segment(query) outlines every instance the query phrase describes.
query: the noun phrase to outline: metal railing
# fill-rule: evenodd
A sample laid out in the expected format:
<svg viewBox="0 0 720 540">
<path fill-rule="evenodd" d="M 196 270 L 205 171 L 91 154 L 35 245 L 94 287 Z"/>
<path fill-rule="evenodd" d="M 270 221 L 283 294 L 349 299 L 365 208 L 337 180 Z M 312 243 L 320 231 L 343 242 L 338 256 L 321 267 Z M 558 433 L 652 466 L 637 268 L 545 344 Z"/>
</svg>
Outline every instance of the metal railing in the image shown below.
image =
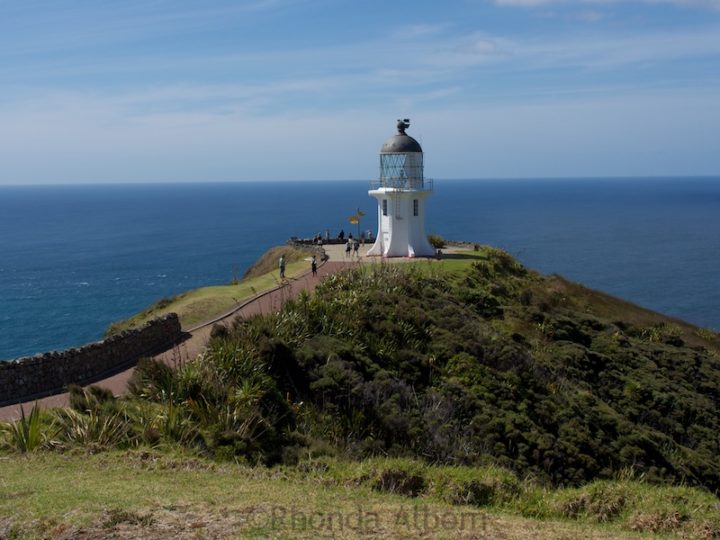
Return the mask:
<svg viewBox="0 0 720 540">
<path fill-rule="evenodd" d="M 374 180 L 370 181 L 370 190 L 376 190 L 382 188 L 387 188 L 399 191 L 434 191 L 434 180 L 426 178 L 422 181 L 405 178 L 386 178 L 379 180 Z"/>
</svg>

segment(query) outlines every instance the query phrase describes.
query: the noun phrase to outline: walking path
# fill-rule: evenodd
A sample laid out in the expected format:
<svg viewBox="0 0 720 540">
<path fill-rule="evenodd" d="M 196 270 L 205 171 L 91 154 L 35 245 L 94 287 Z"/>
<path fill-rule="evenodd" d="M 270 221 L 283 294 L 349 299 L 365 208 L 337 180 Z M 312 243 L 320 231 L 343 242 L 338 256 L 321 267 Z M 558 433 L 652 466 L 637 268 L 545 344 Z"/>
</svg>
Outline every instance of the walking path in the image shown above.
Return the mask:
<svg viewBox="0 0 720 540">
<path fill-rule="evenodd" d="M 345 258 L 342 246 L 327 246 L 326 251 L 331 259 L 319 266 L 317 276 L 313 277 L 310 271 L 298 277 L 289 279 L 279 287 L 260 294 L 240 304 L 233 310 L 222 317 L 195 327 L 189 330 L 190 337 L 175 347 L 154 357 L 174 366 L 178 366 L 194 358 L 203 351 L 209 339 L 213 325 L 217 323 L 230 324 L 237 319 L 259 314 L 267 314 L 278 310 L 285 301 L 295 297 L 302 291 L 312 292 L 320 281 L 327 276 L 338 271 L 358 264 L 363 258 L 349 260 Z M 21 417 L 21 406 L 28 412 L 36 402 L 40 408 L 62 407 L 69 405 L 69 393 L 63 393 L 32 401 L 0 408 L 0 421 L 10 421 Z M 127 383 L 134 371 L 134 366 L 105 379 L 97 381 L 91 384 L 111 390 L 116 395 L 125 394 Z"/>
<path fill-rule="evenodd" d="M 203 351 L 209 339 L 212 328 L 215 323 L 230 324 L 237 319 L 259 314 L 266 314 L 277 311 L 286 300 L 297 297 L 301 291 L 312 292 L 323 278 L 340 270 L 352 267 L 362 263 L 378 263 L 380 258 L 374 257 L 367 258 L 362 255 L 346 257 L 344 244 L 323 246 L 329 259 L 318 267 L 318 275 L 314 278 L 309 270 L 298 277 L 289 279 L 281 286 L 259 294 L 241 303 L 226 314 L 188 330 L 190 337 L 173 348 L 155 356 L 155 358 L 175 367 L 195 358 Z M 0 407 L 0 421 L 13 421 L 21 417 L 21 406 L 27 414 L 36 402 L 40 408 L 64 407 L 69 405 L 69 393 L 62 393 L 23 403 Z M 109 389 L 117 396 L 126 393 L 127 384 L 134 371 L 133 367 L 91 384 Z M 371 245 L 364 245 L 359 252 L 365 254 Z M 396 262 L 410 261 L 416 259 L 392 259 Z"/>
</svg>

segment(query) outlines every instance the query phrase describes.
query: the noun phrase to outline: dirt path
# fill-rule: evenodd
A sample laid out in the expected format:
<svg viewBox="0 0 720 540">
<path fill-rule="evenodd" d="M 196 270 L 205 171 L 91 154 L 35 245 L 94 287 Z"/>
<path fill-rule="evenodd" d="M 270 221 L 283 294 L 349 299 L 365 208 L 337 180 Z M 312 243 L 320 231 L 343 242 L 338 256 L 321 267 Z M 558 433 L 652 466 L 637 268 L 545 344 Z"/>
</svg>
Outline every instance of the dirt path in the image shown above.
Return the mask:
<svg viewBox="0 0 720 540">
<path fill-rule="evenodd" d="M 330 259 L 318 268 L 318 276 L 313 277 L 310 272 L 289 280 L 282 286 L 267 292 L 260 294 L 241 304 L 239 309 L 218 320 L 190 329 L 191 337 L 175 347 L 154 357 L 176 366 L 194 358 L 202 352 L 209 338 L 213 324 L 218 323 L 229 324 L 239 318 L 277 311 L 285 301 L 295 297 L 302 291 L 312 292 L 320 281 L 327 276 L 342 269 L 357 265 L 358 261 L 343 260 L 343 255 L 338 256 L 333 249 L 330 254 Z M 27 413 L 35 403 L 44 408 L 68 406 L 69 400 L 68 393 L 61 393 L 37 400 L 8 406 L 0 407 L 0 421 L 15 420 L 21 416 L 21 405 Z M 134 371 L 133 367 L 92 384 L 111 390 L 115 395 L 125 394 L 127 383 Z"/>
</svg>

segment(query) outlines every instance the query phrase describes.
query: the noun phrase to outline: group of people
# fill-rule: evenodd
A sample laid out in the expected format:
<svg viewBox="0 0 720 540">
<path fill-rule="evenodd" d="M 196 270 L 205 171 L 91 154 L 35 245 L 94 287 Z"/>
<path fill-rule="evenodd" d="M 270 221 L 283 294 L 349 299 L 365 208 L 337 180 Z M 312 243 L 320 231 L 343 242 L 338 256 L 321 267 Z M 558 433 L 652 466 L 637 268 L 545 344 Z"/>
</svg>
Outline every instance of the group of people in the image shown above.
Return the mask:
<svg viewBox="0 0 720 540">
<path fill-rule="evenodd" d="M 331 243 L 330 236 L 330 232 L 331 231 L 327 230 L 323 233 L 317 233 L 311 240 L 313 244 L 320 246 L 324 244 Z M 337 235 L 337 239 L 344 242 L 346 235 L 344 229 L 341 229 Z M 366 236 L 366 232 L 364 231 L 360 233 L 360 238 L 361 244 L 365 244 L 364 243 Z M 372 240 L 372 231 L 368 230 L 367 233 L 367 238 Z M 352 232 L 347 235 L 348 240 L 352 240 L 353 238 Z"/>
<path fill-rule="evenodd" d="M 329 239 L 329 231 L 326 231 L 325 236 L 325 237 L 319 233 L 313 237 L 312 242 L 318 246 L 322 246 L 325 241 L 326 243 Z"/>
<path fill-rule="evenodd" d="M 370 241 L 372 241 L 372 231 L 368 229 L 367 233 L 364 231 L 360 233 L 360 242 L 364 245 L 366 237 Z M 345 237 L 345 232 L 342 228 L 336 237 L 340 240 L 343 241 Z M 348 240 L 352 240 L 353 238 L 352 232 L 347 235 Z"/>
<path fill-rule="evenodd" d="M 365 244 L 365 232 L 362 232 L 359 239 L 353 237 L 352 233 L 348 234 L 345 246 L 345 257 L 350 259 L 355 258 L 360 258 L 360 254 L 359 250 L 361 245 Z M 324 237 L 320 232 L 313 239 L 313 243 L 320 246 L 329 241 L 330 235 L 329 229 L 325 231 Z M 279 260 L 279 272 L 281 280 L 285 280 L 286 260 L 283 254 Z M 311 261 L 311 271 L 313 276 L 317 276 L 317 257 L 313 255 Z M 342 230 L 337 235 L 337 239 L 344 240 L 346 231 Z M 368 239 L 372 233 L 368 230 Z"/>
<path fill-rule="evenodd" d="M 359 252 L 360 242 L 357 238 L 353 240 L 352 235 L 350 235 L 345 245 L 345 256 L 350 258 L 355 257 L 359 257 Z"/>
</svg>

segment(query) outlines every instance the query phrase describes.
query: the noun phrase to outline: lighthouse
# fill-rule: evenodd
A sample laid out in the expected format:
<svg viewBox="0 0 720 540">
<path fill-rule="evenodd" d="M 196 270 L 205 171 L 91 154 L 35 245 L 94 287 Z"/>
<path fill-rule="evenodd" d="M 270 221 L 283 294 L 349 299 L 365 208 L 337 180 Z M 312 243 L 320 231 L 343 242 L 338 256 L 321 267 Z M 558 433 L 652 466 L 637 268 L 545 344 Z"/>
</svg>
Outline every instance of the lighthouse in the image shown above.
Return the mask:
<svg viewBox="0 0 720 540">
<path fill-rule="evenodd" d="M 368 194 L 378 200 L 378 232 L 375 243 L 368 252 L 367 256 L 398 257 L 431 257 L 436 253 L 427 238 L 424 225 L 425 215 L 425 201 L 432 191 L 432 181 L 424 180 L 423 165 L 423 153 L 420 144 L 406 133 L 410 123 L 409 119 L 398 120 L 397 127 L 398 132 L 386 141 L 380 151 L 380 179 L 372 182 Z"/>
</svg>

